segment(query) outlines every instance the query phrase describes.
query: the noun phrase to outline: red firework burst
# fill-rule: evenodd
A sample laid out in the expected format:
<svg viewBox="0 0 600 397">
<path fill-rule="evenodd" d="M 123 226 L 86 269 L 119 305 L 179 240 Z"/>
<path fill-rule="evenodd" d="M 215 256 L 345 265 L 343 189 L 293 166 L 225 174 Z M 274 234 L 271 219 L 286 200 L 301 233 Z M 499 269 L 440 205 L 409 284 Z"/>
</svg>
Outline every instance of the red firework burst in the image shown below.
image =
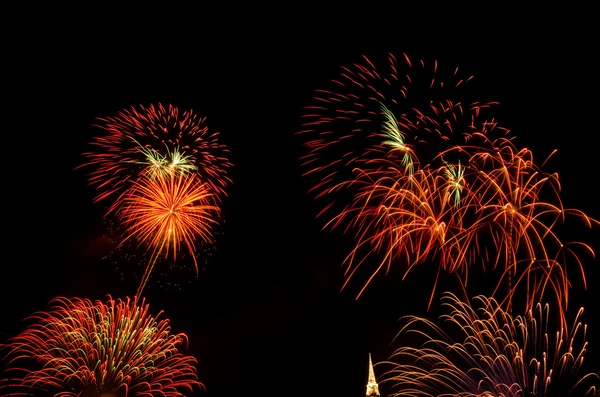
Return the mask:
<svg viewBox="0 0 600 397">
<path fill-rule="evenodd" d="M 55 396 L 70 397 L 86 395 L 95 396 L 182 396 L 193 391 L 194 386 L 203 386 L 198 382 L 195 368 L 196 358 L 181 354 L 180 347 L 188 341 L 184 334 L 172 334 L 168 319 L 162 319 L 149 313 L 149 306 L 142 301 L 139 305 L 129 300 L 92 301 L 85 299 L 60 297 L 53 299 L 50 310 L 34 314 L 29 319 L 33 323 L 5 346 L 10 369 L 17 374 L 5 387 L 19 389 L 15 394 L 25 395 L 34 390 L 52 391 Z M 16 367 L 17 362 L 27 367 Z"/>
<path fill-rule="evenodd" d="M 94 167 L 89 176 L 89 182 L 99 190 L 96 201 L 112 197 L 119 203 L 118 197 L 132 185 L 141 174 L 148 173 L 153 175 L 171 172 L 193 172 L 209 186 L 217 203 L 225 193 L 225 186 L 231 182 L 226 173 L 231 164 L 227 159 L 228 150 L 219 141 L 219 133 L 209 131 L 204 117 L 200 117 L 191 110 L 183 111 L 172 105 L 157 105 L 132 107 L 119 112 L 113 117 L 98 118 L 97 126 L 107 134 L 93 138 L 91 144 L 97 150 L 84 153 L 87 160 L 84 166 Z"/>
</svg>

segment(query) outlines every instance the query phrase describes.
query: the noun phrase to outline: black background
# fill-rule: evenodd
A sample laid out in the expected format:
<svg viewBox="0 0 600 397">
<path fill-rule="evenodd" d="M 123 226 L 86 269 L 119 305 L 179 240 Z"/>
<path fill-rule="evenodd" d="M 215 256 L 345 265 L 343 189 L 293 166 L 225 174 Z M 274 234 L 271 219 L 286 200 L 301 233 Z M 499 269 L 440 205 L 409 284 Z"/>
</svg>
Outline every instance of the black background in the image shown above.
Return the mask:
<svg viewBox="0 0 600 397">
<path fill-rule="evenodd" d="M 502 116 L 517 136 L 541 158 L 557 147 L 560 151 L 549 167 L 560 172 L 565 206 L 577 207 L 598 219 L 598 77 L 590 10 L 558 9 L 523 14 L 519 9 L 438 9 L 432 5 L 419 10 L 374 8 L 329 12 L 307 6 L 287 9 L 236 9 L 216 14 L 188 9 L 153 9 L 151 14 L 71 10 L 76 18 L 53 9 L 28 17 L 18 14 L 16 28 L 5 36 L 4 78 L 5 94 L 3 193 L 4 214 L 0 333 L 1 341 L 22 329 L 21 319 L 45 306 L 55 295 L 95 298 L 132 296 L 136 285 L 120 282 L 115 273 L 91 246 L 102 232 L 103 207 L 92 203 L 95 192 L 87 185 L 85 172 L 76 168 L 91 137 L 100 131 L 91 126 L 96 117 L 109 116 L 133 104 L 170 103 L 206 116 L 209 129 L 218 131 L 231 152 L 233 184 L 224 205 L 225 224 L 215 259 L 191 284 L 180 291 L 149 289 L 147 297 L 154 312 L 164 310 L 175 332 L 185 332 L 190 338 L 189 353 L 198 358 L 198 373 L 210 396 L 230 396 L 261 391 L 261 395 L 364 395 L 369 351 L 376 362 L 388 358 L 401 315 L 424 314 L 431 283 L 425 271 L 417 271 L 405 281 L 378 278 L 357 301 L 358 284 L 339 292 L 343 281 L 341 263 L 352 243 L 337 233 L 321 232 L 321 222 L 314 219 L 320 204 L 313 202 L 299 168 L 302 141 L 296 136 L 302 111 L 315 90 L 361 56 L 405 52 L 415 58 L 433 59 L 474 72 L 478 89 L 502 103 Z M 600 365 L 600 307 L 596 286 L 600 279 L 597 260 L 585 259 L 589 287 L 585 292 L 575 276 L 571 305 L 586 305 L 585 319 L 590 325 L 587 369 L 598 372 Z M 581 235 L 598 250 L 598 230 Z"/>
</svg>

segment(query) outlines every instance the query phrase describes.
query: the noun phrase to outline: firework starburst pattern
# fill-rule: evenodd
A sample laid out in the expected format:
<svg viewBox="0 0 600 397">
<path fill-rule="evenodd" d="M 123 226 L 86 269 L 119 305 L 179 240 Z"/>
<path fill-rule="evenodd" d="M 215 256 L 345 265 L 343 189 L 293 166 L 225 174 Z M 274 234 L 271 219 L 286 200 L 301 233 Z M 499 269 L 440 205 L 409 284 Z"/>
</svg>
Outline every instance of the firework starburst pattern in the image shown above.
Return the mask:
<svg viewBox="0 0 600 397">
<path fill-rule="evenodd" d="M 205 118 L 199 116 L 193 111 L 181 111 L 174 105 L 153 105 L 147 106 L 141 105 L 120 111 L 116 116 L 99 118 L 96 124 L 105 134 L 95 137 L 90 145 L 96 150 L 83 153 L 86 159 L 85 167 L 91 167 L 89 182 L 98 189 L 97 202 L 112 197 L 114 201 L 111 208 L 117 208 L 120 202 L 119 198 L 135 183 L 140 175 L 145 174 L 152 176 L 176 173 L 186 174 L 192 172 L 199 174 L 200 179 L 209 185 L 216 199 L 222 198 L 225 194 L 225 188 L 231 182 L 226 173 L 231 164 L 227 159 L 228 150 L 219 140 L 219 134 L 208 130 Z"/>
<path fill-rule="evenodd" d="M 204 119 L 190 111 L 181 111 L 175 106 L 158 105 L 133 107 L 119 112 L 115 117 L 99 118 L 97 124 L 106 134 L 93 139 L 92 146 L 97 150 L 84 153 L 87 161 L 83 166 L 91 168 L 89 183 L 98 189 L 97 201 L 113 198 L 106 215 L 114 214 L 127 230 L 121 244 L 133 239 L 152 252 L 140 282 L 137 295 L 142 293 L 160 256 L 172 258 L 172 263 L 177 260 L 180 247 L 184 246 L 193 261 L 197 275 L 196 241 L 206 244 L 213 241 L 212 226 L 218 223 L 221 202 L 226 193 L 225 188 L 231 181 L 225 172 L 231 165 L 226 156 L 229 150 L 218 141 L 219 133 L 210 133 Z"/>
<path fill-rule="evenodd" d="M 31 323 L 23 332 L 10 340 L 7 346 L 7 357 L 12 365 L 20 364 L 13 371 L 20 373 L 18 384 L 4 386 L 55 392 L 57 396 L 80 396 L 86 393 L 97 396 L 135 395 L 140 396 L 180 396 L 191 391 L 196 386 L 203 386 L 198 381 L 195 367 L 196 358 L 184 355 L 180 350 L 188 345 L 185 334 L 172 334 L 169 320 L 150 314 L 149 305 L 142 301 L 138 304 L 131 300 L 117 300 L 110 298 L 106 302 L 75 298 L 54 298 L 49 310 L 35 314 L 28 319 Z"/>
</svg>

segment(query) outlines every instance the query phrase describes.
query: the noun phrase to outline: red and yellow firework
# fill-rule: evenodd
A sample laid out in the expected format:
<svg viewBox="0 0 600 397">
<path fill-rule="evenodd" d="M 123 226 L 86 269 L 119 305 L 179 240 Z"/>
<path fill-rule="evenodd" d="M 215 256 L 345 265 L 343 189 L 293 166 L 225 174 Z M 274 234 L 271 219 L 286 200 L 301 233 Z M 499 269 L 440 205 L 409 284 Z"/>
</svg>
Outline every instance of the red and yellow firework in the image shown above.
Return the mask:
<svg viewBox="0 0 600 397">
<path fill-rule="evenodd" d="M 226 174 L 231 165 L 227 158 L 228 149 L 219 141 L 219 134 L 208 130 L 204 119 L 190 110 L 181 112 L 176 106 L 153 105 L 133 107 L 121 111 L 114 117 L 99 118 L 96 125 L 106 133 L 101 136 L 95 137 L 91 143 L 96 150 L 84 153 L 87 161 L 83 166 L 90 167 L 89 183 L 98 189 L 97 201 L 112 198 L 106 214 L 115 214 L 128 230 L 122 241 L 135 240 L 152 250 L 152 255 L 141 281 L 138 294 L 147 282 L 158 256 L 171 254 L 174 262 L 182 245 L 186 247 L 194 261 L 194 268 L 198 271 L 195 253 L 195 242 L 199 240 L 208 243 L 212 234 L 211 229 L 217 222 L 226 187 L 231 181 Z"/>
<path fill-rule="evenodd" d="M 470 188 L 466 173 L 468 154 L 457 151 L 442 157 L 437 153 L 455 144 L 466 144 L 477 131 L 480 135 L 505 136 L 509 131 L 481 118 L 495 103 L 468 102 L 461 89 L 473 76 L 462 76 L 457 68 L 446 70 L 438 67 L 438 63 L 413 62 L 406 54 L 399 60 L 391 53 L 380 69 L 368 57 L 350 67 L 343 67 L 339 77 L 333 80 L 331 89 L 316 91 L 313 105 L 306 107 L 301 135 L 306 135 L 308 152 L 301 161 L 308 170 L 305 175 L 316 178 L 313 190 L 317 197 L 332 199 L 318 215 L 328 217 L 327 226 L 353 232 L 357 244 L 346 260 L 346 285 L 359 266 L 374 254 L 383 257 L 358 295 L 381 269 L 389 270 L 393 262 L 405 262 L 407 272 L 417 264 L 437 256 L 447 260 L 465 250 L 457 242 L 465 240 L 454 237 L 466 230 L 464 213 L 473 206 L 473 198 L 467 194 Z M 439 267 L 449 270 L 449 265 L 442 259 Z"/>
<path fill-rule="evenodd" d="M 524 315 L 514 317 L 492 298 L 478 296 L 473 303 L 462 301 L 452 294 L 446 293 L 442 299 L 442 305 L 449 313 L 442 316 L 438 322 L 419 317 L 410 316 L 405 318 L 405 324 L 397 337 L 398 340 L 410 340 L 419 347 L 402 346 L 393 353 L 389 361 L 383 364 L 392 368 L 384 374 L 382 385 L 387 385 L 391 396 L 433 397 L 440 396 L 486 397 L 497 396 L 510 397 L 525 396 L 577 396 L 596 397 L 599 391 L 597 387 L 598 375 L 592 372 L 581 376 L 587 345 L 586 337 L 587 327 L 580 319 L 584 308 L 579 310 L 571 328 L 559 327 L 555 332 L 550 317 L 550 305 L 538 303 Z"/>
<path fill-rule="evenodd" d="M 154 175 L 145 175 L 139 178 L 124 196 L 118 214 L 119 218 L 126 229 L 127 234 L 124 241 L 133 238 L 152 249 L 152 254 L 149 265 L 140 285 L 140 292 L 146 283 L 156 259 L 160 255 L 168 256 L 170 252 L 174 261 L 183 244 L 193 259 L 197 270 L 195 255 L 196 240 L 200 239 L 205 242 L 210 242 L 212 237 L 211 228 L 217 221 L 219 207 L 215 205 L 214 198 L 207 184 L 200 181 L 194 174 L 175 173 L 159 174 Z"/>
<path fill-rule="evenodd" d="M 173 334 L 168 319 L 162 319 L 149 313 L 149 306 L 142 301 L 139 305 L 129 300 L 92 301 L 85 299 L 60 297 L 53 299 L 50 310 L 34 314 L 28 319 L 33 322 L 22 333 L 11 339 L 5 347 L 11 371 L 16 374 L 6 387 L 19 389 L 15 395 L 26 395 L 35 390 L 53 392 L 55 396 L 74 397 L 83 395 L 106 396 L 183 396 L 192 392 L 195 386 L 202 386 L 197 377 L 194 357 L 184 355 L 179 349 L 188 342 L 185 334 Z"/>
<path fill-rule="evenodd" d="M 487 147 L 483 145 L 478 146 L 469 159 L 470 171 L 465 176 L 470 179 L 471 195 L 475 201 L 469 226 L 465 233 L 465 246 L 470 246 L 481 256 L 484 252 L 486 260 L 495 268 L 499 266 L 503 269 L 496 287 L 497 292 L 506 281 L 509 285 L 509 291 L 504 300 L 509 306 L 519 286 L 526 292 L 527 302 L 526 309 L 531 309 L 535 301 L 540 299 L 548 291 L 556 297 L 559 311 L 563 316 L 568 304 L 568 294 L 570 287 L 568 271 L 572 263 L 586 286 L 585 274 L 580 255 L 585 254 L 595 255 L 592 248 L 585 243 L 566 241 L 561 238 L 555 226 L 570 217 L 590 228 L 599 223 L 579 210 L 566 208 L 562 204 L 558 174 L 547 172 L 535 162 L 532 151 L 525 148 L 519 149 L 510 141 L 501 139 Z M 483 252 L 480 247 L 485 245 L 494 247 Z M 457 269 L 461 264 L 455 261 L 452 269 Z M 468 150 L 463 147 L 456 147 L 451 150 Z M 465 262 L 463 268 L 471 263 Z"/>
<path fill-rule="evenodd" d="M 458 275 L 467 284 L 469 269 L 475 263 L 501 271 L 496 293 L 508 291 L 503 300 L 509 307 L 518 287 L 527 292 L 527 309 L 546 292 L 554 293 L 563 313 L 568 300 L 567 256 L 575 262 L 579 273 L 583 271 L 576 246 L 594 254 L 586 244 L 563 242 L 555 232 L 555 225 L 569 214 L 574 214 L 589 226 L 597 223 L 580 211 L 564 209 L 560 200 L 558 175 L 546 173 L 534 160 L 530 150 L 517 148 L 507 129 L 502 127 L 488 114 L 497 103 L 468 101 L 460 90 L 470 78 L 460 78 L 457 68 L 444 75 L 437 63 L 413 62 L 404 55 L 404 75 L 394 55 L 390 55 L 381 69 L 368 59 L 342 70 L 331 89 L 316 91 L 314 105 L 307 107 L 301 134 L 307 136 L 308 153 L 303 159 L 303 166 L 308 168 L 305 176 L 316 178 L 313 189 L 317 197 L 330 199 L 318 216 L 328 216 L 326 225 L 333 229 L 340 228 L 353 233 L 356 243 L 346 260 L 346 286 L 358 268 L 373 256 L 377 256 L 375 269 L 361 290 L 359 296 L 379 271 L 389 270 L 393 263 L 402 263 L 405 274 L 420 263 L 435 262 L 439 270 Z"/>
<path fill-rule="evenodd" d="M 141 105 L 120 111 L 113 117 L 98 118 L 97 127 L 103 130 L 106 134 L 94 138 L 90 144 L 96 149 L 83 154 L 87 161 L 83 166 L 90 167 L 89 182 L 99 190 L 96 201 L 112 197 L 114 201 L 110 209 L 117 209 L 121 197 L 137 180 L 142 175 L 167 175 L 171 173 L 193 173 L 206 183 L 217 203 L 226 194 L 225 187 L 231 182 L 226 171 L 232 166 L 227 158 L 228 150 L 219 140 L 219 132 L 209 132 L 205 118 L 199 116 L 191 110 L 181 111 L 174 105 L 152 104 L 146 107 Z"/>
<path fill-rule="evenodd" d="M 474 76 L 463 76 L 458 69 L 439 68 L 437 62 L 412 61 L 406 54 L 399 60 L 390 53 L 385 61 L 377 62 L 363 56 L 363 61 L 341 69 L 339 76 L 331 81 L 330 87 L 315 91 L 312 105 L 306 106 L 302 121 L 302 129 L 298 134 L 306 137 L 305 145 L 309 152 L 302 159 L 303 166 L 307 168 L 306 175 L 313 175 L 316 180 L 313 190 L 318 197 L 326 195 L 340 183 L 351 182 L 356 178 L 356 169 L 372 168 L 371 162 L 390 157 L 398 160 L 409 173 L 420 163 L 426 165 L 442 150 L 451 146 L 452 142 L 463 143 L 476 131 L 478 122 L 484 123 L 486 113 L 498 103 L 469 101 L 463 89 Z M 493 130 L 494 134 L 505 135 L 509 132 L 497 126 Z"/>
</svg>

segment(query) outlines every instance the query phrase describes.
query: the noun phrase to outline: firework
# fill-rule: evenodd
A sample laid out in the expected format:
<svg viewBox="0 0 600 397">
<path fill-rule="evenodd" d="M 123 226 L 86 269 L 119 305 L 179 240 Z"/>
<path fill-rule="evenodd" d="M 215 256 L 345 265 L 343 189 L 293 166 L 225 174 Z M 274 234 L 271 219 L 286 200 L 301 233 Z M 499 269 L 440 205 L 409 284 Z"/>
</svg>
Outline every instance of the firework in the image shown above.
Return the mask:
<svg viewBox="0 0 600 397">
<path fill-rule="evenodd" d="M 408 317 L 397 339 L 419 341 L 419 347 L 402 347 L 396 350 L 387 364 L 393 367 L 384 376 L 383 384 L 389 384 L 393 396 L 451 396 L 472 397 L 563 396 L 572 395 L 593 397 L 598 395 L 596 383 L 599 377 L 593 373 L 579 376 L 587 347 L 586 334 L 588 327 L 579 320 L 584 309 L 579 310 L 571 329 L 560 328 L 554 332 L 550 317 L 550 308 L 548 304 L 536 304 L 534 310 L 528 311 L 526 315 L 514 317 L 506 311 L 492 298 L 480 296 L 474 300 L 475 305 L 462 301 L 448 292 L 443 298 L 442 306 L 450 312 L 440 317 L 440 323 L 417 317 Z"/>
<path fill-rule="evenodd" d="M 204 119 L 189 111 L 180 111 L 176 106 L 159 104 L 146 107 L 140 106 L 124 110 L 113 117 L 99 118 L 96 126 L 102 129 L 106 134 L 94 138 L 91 144 L 97 150 L 84 153 L 87 161 L 83 166 L 92 167 L 88 181 L 98 189 L 97 202 L 111 197 L 112 201 L 108 208 L 107 215 L 116 216 L 127 230 L 121 245 L 133 240 L 147 247 L 152 251 L 138 290 L 138 297 L 144 287 L 160 255 L 164 258 L 170 254 L 174 263 L 183 244 L 194 261 L 194 266 L 197 275 L 196 244 L 197 239 L 207 244 L 211 239 L 211 228 L 216 222 L 226 185 L 231 182 L 226 173 L 231 164 L 226 157 L 228 150 L 218 140 L 219 134 L 209 132 Z"/>
<path fill-rule="evenodd" d="M 439 152 L 455 144 L 466 144 L 477 132 L 482 136 L 505 136 L 509 131 L 483 119 L 481 115 L 496 103 L 467 102 L 463 97 L 462 88 L 473 76 L 462 76 L 457 67 L 449 70 L 439 67 L 437 63 L 414 62 L 405 54 L 400 61 L 391 53 L 382 68 L 375 67 L 376 63 L 365 57 L 363 62 L 344 68 L 330 89 L 316 91 L 313 105 L 307 107 L 301 134 L 307 137 L 308 154 L 302 159 L 307 175 L 316 179 L 312 190 L 318 198 L 333 198 L 318 215 L 328 217 L 326 225 L 332 229 L 341 228 L 354 234 L 356 245 L 346 260 L 346 285 L 359 266 L 371 255 L 380 254 L 383 258 L 359 294 L 381 269 L 389 270 L 392 263 L 404 259 L 408 270 L 427 259 L 439 255 L 449 260 L 457 251 L 465 251 L 455 243 L 465 239 L 451 239 L 465 230 L 463 215 L 474 203 L 474 199 L 464 195 L 469 188 L 466 174 L 470 152 L 455 151 L 439 157 Z M 441 263 L 440 267 L 449 269 L 449 264 Z"/>
<path fill-rule="evenodd" d="M 198 269 L 195 254 L 195 242 L 198 237 L 205 243 L 211 242 L 211 226 L 217 222 L 215 218 L 220 208 L 214 204 L 213 197 L 207 185 L 198 180 L 194 174 L 186 175 L 182 173 L 159 174 L 152 176 L 142 176 L 128 191 L 124 198 L 118 213 L 119 218 L 128 231 L 124 241 L 134 238 L 141 243 L 147 245 L 152 251 L 151 259 L 141 282 L 138 293 L 142 290 L 159 255 L 167 256 L 171 254 L 174 262 L 183 243 L 194 262 L 197 273 Z"/>
<path fill-rule="evenodd" d="M 350 205 L 333 218 L 329 224 L 355 231 L 356 245 L 346 259 L 347 275 L 346 285 L 367 256 L 377 253 L 383 258 L 358 296 L 381 269 L 388 271 L 393 263 L 405 263 L 405 275 L 415 266 L 428 260 L 437 263 L 438 269 L 461 276 L 463 284 L 468 282 L 468 269 L 477 262 L 485 269 L 501 269 L 494 294 L 504 294 L 502 301 L 509 306 L 519 289 L 527 294 L 526 309 L 530 309 L 536 300 L 548 293 L 555 296 L 561 312 L 567 309 L 569 286 L 568 269 L 573 263 L 585 286 L 585 274 L 580 257 L 583 252 L 593 254 L 592 248 L 583 243 L 562 241 L 554 230 L 555 224 L 571 214 L 580 219 L 589 227 L 598 223 L 580 211 L 563 208 L 559 192 L 560 188 L 557 174 L 548 174 L 534 164 L 531 151 L 524 149 L 517 151 L 509 140 L 490 145 L 488 152 L 483 144 L 455 165 L 446 162 L 438 168 L 424 167 L 407 173 L 404 161 L 396 162 L 385 160 L 387 165 L 358 171 L 352 183 L 356 191 Z M 468 153 L 467 147 L 455 146 L 452 150 Z"/>
<path fill-rule="evenodd" d="M 182 396 L 193 391 L 194 386 L 203 386 L 198 382 L 195 367 L 196 359 L 182 354 L 179 348 L 188 341 L 184 334 L 172 334 L 168 319 L 162 319 L 149 313 L 149 306 L 142 301 L 139 305 L 129 300 L 92 301 L 85 299 L 60 297 L 53 300 L 48 311 L 37 313 L 28 319 L 33 322 L 19 335 L 11 339 L 5 347 L 9 361 L 9 371 L 17 373 L 6 387 L 20 389 L 16 394 L 27 394 L 32 390 L 51 391 L 56 396 L 124 396 L 128 395 L 145 396 Z"/>
<path fill-rule="evenodd" d="M 332 81 L 328 89 L 316 90 L 312 105 L 306 106 L 300 135 L 306 136 L 307 153 L 302 159 L 303 166 L 307 168 L 306 174 L 315 176 L 316 182 L 313 190 L 319 198 L 337 189 L 340 183 L 353 181 L 356 177 L 356 169 L 372 168 L 371 162 L 387 158 L 392 158 L 402 163 L 408 173 L 419 164 L 429 164 L 441 149 L 445 149 L 454 141 L 462 143 L 477 130 L 477 120 L 483 120 L 488 108 L 494 107 L 495 102 L 483 103 L 466 100 L 462 89 L 473 76 L 462 76 L 457 67 L 450 70 L 438 67 L 437 61 L 429 64 L 422 61 L 414 62 L 406 55 L 400 60 L 391 53 L 380 68 L 374 65 L 380 64 L 364 57 L 363 62 L 342 68 L 340 75 Z M 501 136 L 509 132 L 497 126 L 492 131 Z M 344 188 L 352 188 L 350 183 Z"/>
<path fill-rule="evenodd" d="M 346 259 L 346 286 L 357 270 L 370 256 L 378 255 L 379 261 L 358 296 L 381 270 L 388 271 L 393 263 L 403 263 L 405 275 L 417 265 L 427 261 L 436 263 L 438 276 L 442 270 L 459 276 L 467 284 L 469 268 L 476 263 L 499 270 L 501 274 L 495 293 L 506 293 L 502 301 L 510 306 L 518 287 L 527 293 L 527 309 L 546 292 L 554 293 L 562 312 L 566 309 L 568 298 L 567 264 L 574 263 L 585 280 L 577 247 L 593 255 L 591 248 L 583 243 L 561 241 L 553 227 L 568 214 L 574 214 L 589 226 L 598 223 L 579 211 L 562 208 L 558 176 L 546 172 L 534 162 L 531 150 L 517 148 L 508 131 L 487 115 L 496 104 L 465 100 L 460 90 L 470 78 L 459 78 L 458 68 L 444 75 L 436 63 L 414 62 L 404 56 L 406 75 L 402 74 L 396 58 L 390 55 L 384 68 L 379 69 L 368 59 L 343 70 L 331 89 L 316 91 L 313 105 L 308 107 L 301 134 L 310 137 L 307 142 L 308 153 L 303 159 L 303 166 L 308 168 L 305 176 L 316 178 L 313 190 L 317 197 L 332 199 L 318 215 L 327 217 L 326 227 L 352 233 L 356 244 Z"/>
<path fill-rule="evenodd" d="M 94 138 L 91 143 L 95 150 L 83 154 L 87 161 L 83 166 L 92 167 L 89 177 L 89 183 L 98 189 L 97 201 L 111 197 L 115 200 L 110 210 L 117 208 L 120 202 L 119 198 L 134 184 L 140 175 L 163 176 L 172 173 L 194 173 L 208 185 L 217 203 L 225 194 L 225 187 L 230 181 L 225 172 L 232 165 L 226 158 L 228 151 L 224 145 L 219 142 L 219 133 L 210 132 L 205 124 L 205 118 L 200 117 L 191 110 L 183 111 L 172 105 L 157 105 L 132 107 L 119 112 L 113 117 L 99 118 L 96 126 L 103 130 L 106 134 Z"/>
</svg>

